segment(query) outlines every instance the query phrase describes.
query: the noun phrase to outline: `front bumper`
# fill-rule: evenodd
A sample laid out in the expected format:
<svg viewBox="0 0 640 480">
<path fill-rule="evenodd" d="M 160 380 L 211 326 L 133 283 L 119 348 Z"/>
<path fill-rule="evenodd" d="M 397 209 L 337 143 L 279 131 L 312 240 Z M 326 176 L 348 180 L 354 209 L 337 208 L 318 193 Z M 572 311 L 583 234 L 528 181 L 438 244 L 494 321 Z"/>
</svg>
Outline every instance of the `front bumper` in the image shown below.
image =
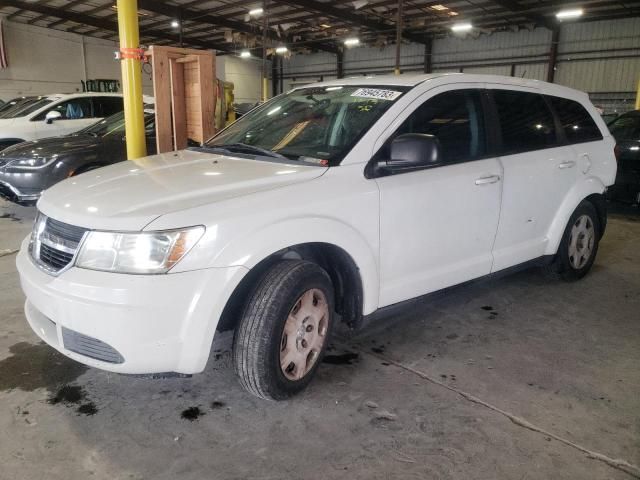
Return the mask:
<svg viewBox="0 0 640 480">
<path fill-rule="evenodd" d="M 33 263 L 28 253 L 28 238 L 23 244 L 16 260 L 22 287 L 26 296 L 25 314 L 31 327 L 41 339 L 67 356 L 84 364 L 109 371 L 132 374 L 143 374 L 173 372 L 188 374 L 201 372 L 205 368 L 217 324 L 229 296 L 247 271 L 244 267 L 214 268 L 164 275 L 129 275 L 92 271 L 73 267 L 56 277 L 46 274 Z M 122 357 L 117 361 L 111 358 L 106 361 L 91 357 L 104 357 L 100 352 L 108 348 Z M 71 338 L 89 339 L 81 350 L 69 343 Z"/>
<path fill-rule="evenodd" d="M 18 203 L 35 203 L 39 198 L 42 192 L 41 188 L 35 188 L 21 189 L 10 183 L 0 180 L 0 197 L 4 197 L 11 201 Z"/>
</svg>

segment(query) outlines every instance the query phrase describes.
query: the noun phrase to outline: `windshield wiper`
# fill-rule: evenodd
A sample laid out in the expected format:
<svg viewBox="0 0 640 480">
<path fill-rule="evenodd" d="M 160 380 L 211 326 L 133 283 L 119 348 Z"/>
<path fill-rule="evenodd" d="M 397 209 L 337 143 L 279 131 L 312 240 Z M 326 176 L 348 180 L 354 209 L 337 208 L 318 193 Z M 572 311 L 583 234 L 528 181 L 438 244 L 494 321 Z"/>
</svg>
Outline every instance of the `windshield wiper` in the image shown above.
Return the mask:
<svg viewBox="0 0 640 480">
<path fill-rule="evenodd" d="M 207 146 L 207 148 L 217 150 L 226 151 L 232 153 L 234 152 L 239 153 L 252 153 L 275 158 L 287 160 L 291 160 L 283 155 L 273 151 L 255 146 L 242 143 L 235 143 L 233 144 L 223 145 L 219 145 Z"/>
</svg>

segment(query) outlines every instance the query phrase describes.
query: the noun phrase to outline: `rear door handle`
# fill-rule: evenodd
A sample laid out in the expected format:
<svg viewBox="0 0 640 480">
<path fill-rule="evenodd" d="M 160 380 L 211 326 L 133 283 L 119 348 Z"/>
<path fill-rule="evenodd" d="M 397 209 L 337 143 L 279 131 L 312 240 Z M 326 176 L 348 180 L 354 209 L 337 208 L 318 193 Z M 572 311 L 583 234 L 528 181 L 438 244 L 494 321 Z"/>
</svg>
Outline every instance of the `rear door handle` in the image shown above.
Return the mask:
<svg viewBox="0 0 640 480">
<path fill-rule="evenodd" d="M 574 167 L 576 164 L 576 162 L 574 161 L 567 161 L 559 164 L 558 167 L 560 169 L 565 169 Z"/>
<path fill-rule="evenodd" d="M 482 177 L 475 180 L 475 185 L 483 185 L 492 184 L 497 182 L 501 180 L 499 175 L 491 175 L 493 176 Z"/>
</svg>

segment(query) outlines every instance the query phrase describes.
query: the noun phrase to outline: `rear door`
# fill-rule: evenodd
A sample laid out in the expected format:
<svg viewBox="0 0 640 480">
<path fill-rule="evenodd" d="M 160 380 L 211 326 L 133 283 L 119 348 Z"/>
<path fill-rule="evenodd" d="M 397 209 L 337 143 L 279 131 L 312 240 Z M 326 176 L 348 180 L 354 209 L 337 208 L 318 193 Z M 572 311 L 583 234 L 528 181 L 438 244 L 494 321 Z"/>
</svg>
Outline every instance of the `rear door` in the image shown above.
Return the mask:
<svg viewBox="0 0 640 480">
<path fill-rule="evenodd" d="M 499 219 L 502 172 L 499 161 L 489 153 L 481 87 L 477 87 L 452 90 L 448 87 L 427 93 L 375 156 L 373 161 L 388 159 L 390 140 L 403 133 L 424 133 L 436 136 L 441 144 L 444 161 L 441 165 L 421 170 L 377 178 L 380 194 L 380 306 L 385 306 L 469 280 L 490 273 L 492 258 L 491 252 Z"/>
<path fill-rule="evenodd" d="M 577 160 L 575 151 L 564 141 L 562 132 L 547 101 L 536 90 L 516 87 L 508 90 L 489 86 L 501 135 L 500 159 L 504 172 L 503 194 L 500 218 L 493 254 L 495 263 L 491 271 L 498 271 L 542 256 L 545 251 L 548 230 L 563 200 L 577 180 Z"/>
</svg>

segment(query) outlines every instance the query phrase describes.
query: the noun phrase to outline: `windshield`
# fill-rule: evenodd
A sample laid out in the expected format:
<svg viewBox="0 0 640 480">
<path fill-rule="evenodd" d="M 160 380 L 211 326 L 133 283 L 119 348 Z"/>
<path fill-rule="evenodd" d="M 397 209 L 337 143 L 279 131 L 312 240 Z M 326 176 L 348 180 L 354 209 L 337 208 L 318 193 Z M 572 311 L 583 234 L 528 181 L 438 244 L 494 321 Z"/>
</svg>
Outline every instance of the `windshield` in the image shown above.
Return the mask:
<svg viewBox="0 0 640 480">
<path fill-rule="evenodd" d="M 14 118 L 23 117 L 32 113 L 47 105 L 53 101 L 45 97 L 27 97 L 23 99 L 18 99 L 14 105 L 0 112 L 0 118 L 9 119 Z"/>
<path fill-rule="evenodd" d="M 609 125 L 610 132 L 616 140 L 640 140 L 640 114 L 634 113 L 633 114 L 623 115 L 618 118 Z"/>
<path fill-rule="evenodd" d="M 316 162 L 324 160 L 330 165 L 337 165 L 370 127 L 407 89 L 403 87 L 381 87 L 334 86 L 299 89 L 277 97 L 245 115 L 207 142 L 206 146 L 247 153 L 269 153 L 273 156 L 283 156 L 289 159 Z"/>
<path fill-rule="evenodd" d="M 98 137 L 121 134 L 125 134 L 125 125 L 124 112 L 121 111 L 106 118 L 78 132 L 78 134 L 86 134 Z M 151 129 L 150 124 L 154 124 L 154 114 L 145 110 L 144 119 L 146 131 Z"/>
<path fill-rule="evenodd" d="M 22 102 L 35 97 L 19 97 L 10 100 L 0 106 L 0 118 L 3 118 L 3 114 L 10 109 L 20 102 Z"/>
</svg>

